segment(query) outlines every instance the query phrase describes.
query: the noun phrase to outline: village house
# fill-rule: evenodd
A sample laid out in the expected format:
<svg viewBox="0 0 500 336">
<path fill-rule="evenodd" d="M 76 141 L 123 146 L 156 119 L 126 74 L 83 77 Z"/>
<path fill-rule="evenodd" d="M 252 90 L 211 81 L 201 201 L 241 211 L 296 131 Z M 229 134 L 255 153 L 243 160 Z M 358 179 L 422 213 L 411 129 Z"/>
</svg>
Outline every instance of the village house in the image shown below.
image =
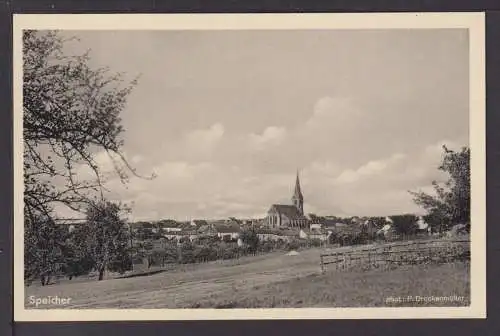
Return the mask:
<svg viewBox="0 0 500 336">
<path fill-rule="evenodd" d="M 186 231 L 188 230 L 183 230 L 181 231 L 177 231 L 167 232 L 163 234 L 163 238 L 164 237 L 170 240 L 175 240 L 179 243 L 183 238 L 187 238 L 188 239 L 192 242 L 200 237 L 200 236 L 196 230 L 192 230 Z"/>
<path fill-rule="evenodd" d="M 158 228 L 157 232 L 162 232 L 160 233 L 169 232 L 177 232 L 182 231 L 182 228 L 179 223 L 174 220 L 169 219 L 166 219 L 158 221 L 152 225 L 154 225 L 154 227 Z"/>
<path fill-rule="evenodd" d="M 197 231 L 200 235 L 209 236 L 217 236 L 217 232 L 215 229 L 214 225 L 210 224 L 206 224 L 204 225 L 200 225 L 202 226 L 198 227 Z"/>
<path fill-rule="evenodd" d="M 417 221 L 417 233 L 430 233 L 430 227 L 428 223 L 424 220 L 423 216 L 419 216 L 418 220 Z"/>
<path fill-rule="evenodd" d="M 299 238 L 299 232 L 296 230 L 286 229 L 282 230 L 279 230 L 279 239 L 282 239 L 283 241 L 290 242 L 294 240 Z"/>
<path fill-rule="evenodd" d="M 164 227 L 163 226 L 162 231 L 167 233 L 172 232 L 181 232 L 182 230 L 182 228 L 178 227 Z"/>
<path fill-rule="evenodd" d="M 152 249 L 153 251 L 160 250 L 160 251 L 165 249 L 166 248 L 168 244 L 168 240 L 164 238 L 159 238 L 161 239 L 153 240 L 152 242 L 153 246 Z"/>
<path fill-rule="evenodd" d="M 323 226 L 322 224 L 318 223 L 312 223 L 309 225 L 309 229 L 312 230 L 321 230 Z"/>
<path fill-rule="evenodd" d="M 128 224 L 129 226 L 129 230 L 134 233 L 136 233 L 140 230 L 145 229 L 145 224 L 149 224 L 151 223 L 143 222 L 133 222 Z M 149 230 L 151 227 L 152 226 L 149 226 Z M 146 228 L 147 230 L 147 227 Z"/>
<path fill-rule="evenodd" d="M 227 239 L 232 240 L 236 240 L 240 237 L 241 229 L 239 225 L 235 223 L 222 223 L 220 224 L 213 224 L 213 227 L 218 237 L 222 240 Z"/>
<path fill-rule="evenodd" d="M 325 230 L 319 229 L 321 230 L 313 229 L 315 230 L 301 229 L 299 233 L 299 238 L 304 239 L 318 239 L 322 241 L 324 241 L 328 240 L 329 236 L 332 233 Z"/>
<path fill-rule="evenodd" d="M 270 230 L 266 228 L 262 228 L 264 229 L 260 229 L 256 230 L 256 234 L 259 239 L 259 241 L 263 242 L 266 241 L 278 241 L 281 237 L 278 232 L 271 230 Z"/>
</svg>

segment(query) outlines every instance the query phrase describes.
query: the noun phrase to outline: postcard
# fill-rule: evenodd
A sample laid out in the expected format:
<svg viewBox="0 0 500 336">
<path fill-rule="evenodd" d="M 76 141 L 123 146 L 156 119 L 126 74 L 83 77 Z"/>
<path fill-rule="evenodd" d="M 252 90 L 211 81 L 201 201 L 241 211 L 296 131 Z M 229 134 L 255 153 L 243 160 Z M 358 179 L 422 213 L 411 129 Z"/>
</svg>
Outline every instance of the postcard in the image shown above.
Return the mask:
<svg viewBox="0 0 500 336">
<path fill-rule="evenodd" d="M 316 14 L 14 14 L 14 83 L 15 235 L 14 306 L 16 321 L 299 319 L 486 318 L 485 119 L 485 22 L 483 13 L 334 13 Z"/>
</svg>

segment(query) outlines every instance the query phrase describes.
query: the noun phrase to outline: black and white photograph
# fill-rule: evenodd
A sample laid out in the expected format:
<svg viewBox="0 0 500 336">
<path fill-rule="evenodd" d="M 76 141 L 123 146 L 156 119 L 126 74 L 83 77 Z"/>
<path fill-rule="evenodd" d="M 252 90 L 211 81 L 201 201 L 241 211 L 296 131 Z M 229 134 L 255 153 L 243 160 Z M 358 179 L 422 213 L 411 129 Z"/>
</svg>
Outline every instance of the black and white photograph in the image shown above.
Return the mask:
<svg viewBox="0 0 500 336">
<path fill-rule="evenodd" d="M 484 18 L 480 13 L 406 14 L 236 15 L 127 15 L 16 15 L 14 37 L 16 181 L 15 265 L 16 319 L 94 319 L 315 318 L 472 317 L 485 317 L 484 63 Z"/>
</svg>

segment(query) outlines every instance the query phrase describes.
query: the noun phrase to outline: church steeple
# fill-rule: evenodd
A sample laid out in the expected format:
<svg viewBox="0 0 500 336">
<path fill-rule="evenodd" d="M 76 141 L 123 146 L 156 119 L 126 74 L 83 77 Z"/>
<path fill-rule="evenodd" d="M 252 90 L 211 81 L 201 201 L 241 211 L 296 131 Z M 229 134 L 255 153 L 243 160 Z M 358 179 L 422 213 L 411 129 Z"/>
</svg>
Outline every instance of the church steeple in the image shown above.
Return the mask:
<svg viewBox="0 0 500 336">
<path fill-rule="evenodd" d="M 294 193 L 292 197 L 292 201 L 293 205 L 297 208 L 302 215 L 303 215 L 303 197 L 300 186 L 299 173 L 297 169 L 297 172 L 296 181 Z"/>
</svg>

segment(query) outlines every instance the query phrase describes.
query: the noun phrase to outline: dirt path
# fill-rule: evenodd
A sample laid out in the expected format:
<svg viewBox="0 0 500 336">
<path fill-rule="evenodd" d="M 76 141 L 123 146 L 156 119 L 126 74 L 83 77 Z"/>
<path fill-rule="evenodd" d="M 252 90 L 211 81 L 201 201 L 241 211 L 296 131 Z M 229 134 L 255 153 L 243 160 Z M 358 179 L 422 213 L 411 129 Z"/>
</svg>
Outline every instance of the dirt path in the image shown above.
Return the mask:
<svg viewBox="0 0 500 336">
<path fill-rule="evenodd" d="M 319 272 L 319 250 L 307 250 L 296 256 L 287 256 L 283 253 L 271 255 L 267 258 L 257 257 L 253 260 L 244 261 L 240 264 L 224 264 L 202 265 L 187 271 L 178 270 L 141 277 L 109 280 L 72 284 L 68 283 L 51 286 L 26 288 L 26 308 L 35 308 L 29 301 L 30 296 L 38 298 L 50 296 L 57 296 L 61 298 L 71 298 L 70 303 L 64 306 L 48 305 L 41 305 L 36 308 L 76 308 L 80 309 L 97 308 L 178 308 L 189 307 L 198 301 L 209 296 L 242 290 L 248 290 L 256 286 L 261 286 L 300 277 Z"/>
</svg>

